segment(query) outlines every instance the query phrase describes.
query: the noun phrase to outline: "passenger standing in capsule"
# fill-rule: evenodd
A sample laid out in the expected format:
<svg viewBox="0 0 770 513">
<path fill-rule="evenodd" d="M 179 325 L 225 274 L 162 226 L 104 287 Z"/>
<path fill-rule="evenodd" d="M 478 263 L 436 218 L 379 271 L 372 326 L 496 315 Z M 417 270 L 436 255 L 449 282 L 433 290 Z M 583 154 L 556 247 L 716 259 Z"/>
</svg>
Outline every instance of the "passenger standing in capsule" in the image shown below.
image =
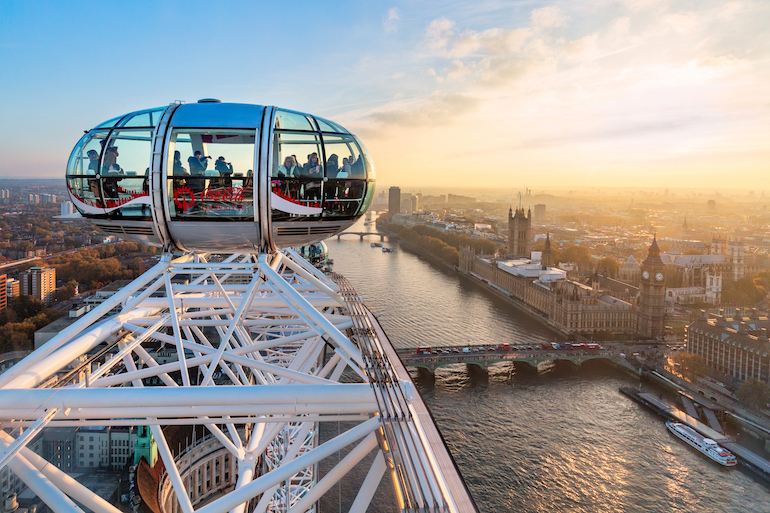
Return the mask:
<svg viewBox="0 0 770 513">
<path fill-rule="evenodd" d="M 208 165 L 209 156 L 203 156 L 201 151 L 195 151 L 193 156 L 188 158 L 189 171 L 191 176 L 196 177 L 188 180 L 190 187 L 195 193 L 199 193 L 203 191 L 205 187 L 205 171 Z"/>
<path fill-rule="evenodd" d="M 190 173 L 183 166 L 181 160 L 181 155 L 179 151 L 175 151 L 174 153 L 173 172 L 174 176 L 189 176 Z"/>
<path fill-rule="evenodd" d="M 99 168 L 99 155 L 96 150 L 90 149 L 87 153 L 89 160 L 88 171 L 90 172 L 87 174 L 98 174 Z"/>
<path fill-rule="evenodd" d="M 335 178 L 339 170 L 338 155 L 333 154 L 327 159 L 326 172 L 326 176 L 329 178 Z"/>
<path fill-rule="evenodd" d="M 301 175 L 309 182 L 304 184 L 304 190 L 303 199 L 308 200 L 317 200 L 320 196 L 321 186 L 320 181 L 323 177 L 322 170 L 317 153 L 313 152 L 308 157 L 308 162 L 303 166 Z"/>
<path fill-rule="evenodd" d="M 113 199 L 119 199 L 118 182 L 122 176 L 122 169 L 117 162 L 117 158 L 119 155 L 117 146 L 109 146 L 105 152 L 102 169 L 103 190 L 106 197 Z"/>
<path fill-rule="evenodd" d="M 225 162 L 225 158 L 222 156 L 220 156 L 215 163 L 215 170 L 218 171 L 221 177 L 220 182 L 222 187 L 230 188 L 232 185 L 232 180 L 233 168 L 232 163 Z"/>
<path fill-rule="evenodd" d="M 298 176 L 298 170 L 295 158 L 292 156 L 287 156 L 284 161 L 283 165 L 279 166 L 277 171 L 276 176 L 280 178 L 290 178 Z"/>
<path fill-rule="evenodd" d="M 117 158 L 119 155 L 117 146 L 111 146 L 107 148 L 104 156 L 102 164 L 102 169 L 103 173 L 108 173 L 110 169 L 114 167 L 115 164 L 117 164 Z"/>
<path fill-rule="evenodd" d="M 88 178 L 88 187 L 93 196 L 98 199 L 100 197 L 100 193 L 98 181 L 99 169 L 99 153 L 95 150 L 91 149 L 86 153 L 89 159 L 88 172 L 89 175 L 96 175 L 98 178 Z"/>
</svg>

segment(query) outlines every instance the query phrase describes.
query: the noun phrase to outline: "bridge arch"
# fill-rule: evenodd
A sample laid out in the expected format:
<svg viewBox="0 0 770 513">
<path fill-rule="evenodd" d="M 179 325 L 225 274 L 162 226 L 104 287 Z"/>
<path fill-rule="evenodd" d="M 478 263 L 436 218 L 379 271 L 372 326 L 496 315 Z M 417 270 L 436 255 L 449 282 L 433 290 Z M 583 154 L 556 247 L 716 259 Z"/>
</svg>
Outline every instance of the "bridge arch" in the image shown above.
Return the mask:
<svg viewBox="0 0 770 513">
<path fill-rule="evenodd" d="M 342 236 L 350 235 L 353 236 L 358 236 L 360 241 L 365 237 L 370 236 L 379 237 L 379 241 L 385 241 L 388 235 L 375 232 L 356 232 L 346 231 L 336 235 L 337 239 L 340 240 Z"/>
</svg>

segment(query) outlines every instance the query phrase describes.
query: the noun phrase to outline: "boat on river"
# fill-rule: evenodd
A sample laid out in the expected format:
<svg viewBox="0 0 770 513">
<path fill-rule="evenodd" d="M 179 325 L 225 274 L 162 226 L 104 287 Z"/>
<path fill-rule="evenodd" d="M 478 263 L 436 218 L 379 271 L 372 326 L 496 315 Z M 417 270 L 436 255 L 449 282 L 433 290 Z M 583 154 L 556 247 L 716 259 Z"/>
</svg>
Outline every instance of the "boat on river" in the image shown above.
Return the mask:
<svg viewBox="0 0 770 513">
<path fill-rule="evenodd" d="M 714 440 L 704 437 L 690 427 L 682 423 L 666 422 L 667 428 L 676 436 L 700 452 L 721 465 L 728 467 L 733 467 L 737 465 L 736 457 L 732 453 L 718 445 Z"/>
</svg>

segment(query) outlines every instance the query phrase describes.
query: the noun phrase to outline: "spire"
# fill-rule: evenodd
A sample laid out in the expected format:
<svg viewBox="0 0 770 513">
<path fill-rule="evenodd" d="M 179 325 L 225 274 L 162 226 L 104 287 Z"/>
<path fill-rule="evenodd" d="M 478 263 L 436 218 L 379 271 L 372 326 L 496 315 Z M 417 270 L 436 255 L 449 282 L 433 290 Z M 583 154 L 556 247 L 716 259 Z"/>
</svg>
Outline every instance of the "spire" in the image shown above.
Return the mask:
<svg viewBox="0 0 770 513">
<path fill-rule="evenodd" d="M 656 234 L 654 234 L 653 242 L 652 243 L 649 249 L 649 252 L 652 253 L 654 252 L 656 254 L 653 256 L 659 256 L 660 252 L 656 239 Z"/>
<path fill-rule="evenodd" d="M 546 270 L 554 265 L 551 248 L 549 231 L 547 232 L 547 236 L 542 254 L 541 261 L 542 269 Z"/>
</svg>

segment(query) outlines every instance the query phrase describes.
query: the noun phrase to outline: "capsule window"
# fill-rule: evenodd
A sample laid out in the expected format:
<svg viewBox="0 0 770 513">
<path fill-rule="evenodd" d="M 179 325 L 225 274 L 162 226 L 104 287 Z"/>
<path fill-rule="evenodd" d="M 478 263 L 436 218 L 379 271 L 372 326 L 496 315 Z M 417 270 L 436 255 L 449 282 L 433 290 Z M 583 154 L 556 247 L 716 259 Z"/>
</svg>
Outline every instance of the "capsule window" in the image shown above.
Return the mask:
<svg viewBox="0 0 770 513">
<path fill-rule="evenodd" d="M 343 133 L 347 135 L 348 131 L 339 125 L 333 122 L 319 117 L 314 117 L 321 131 L 324 132 Z"/>
<path fill-rule="evenodd" d="M 254 220 L 253 197 L 253 175 L 255 142 L 257 134 L 255 130 L 227 130 L 175 129 L 172 133 L 167 162 L 168 178 L 168 204 L 171 217 L 177 220 Z"/>
<path fill-rule="evenodd" d="M 121 123 L 123 127 L 153 127 L 157 125 L 163 112 L 165 111 L 165 108 L 161 108 L 137 113 L 130 117 L 125 118 Z"/>
<path fill-rule="evenodd" d="M 316 134 L 276 131 L 274 135 L 274 147 L 271 182 L 271 201 L 273 220 L 278 221 L 296 220 L 321 216 L 325 169 L 319 136 Z"/>
<path fill-rule="evenodd" d="M 314 131 L 315 128 L 307 116 L 303 114 L 281 110 L 276 111 L 275 123 L 274 130 L 293 130 Z"/>
<path fill-rule="evenodd" d="M 113 131 L 102 152 L 101 165 L 100 170 L 102 195 L 105 212 L 112 216 L 151 217 L 149 191 L 149 175 L 151 152 L 152 131 L 137 129 L 121 129 Z"/>
<path fill-rule="evenodd" d="M 94 130 L 83 136 L 72 152 L 67 167 L 67 185 L 73 196 L 73 203 L 81 214 L 104 214 L 100 184 L 100 162 L 102 152 L 109 130 Z"/>
<path fill-rule="evenodd" d="M 366 166 L 361 151 L 354 138 L 349 135 L 332 135 L 324 134 L 324 149 L 326 157 L 327 177 L 324 192 L 325 217 L 349 217 L 354 215 L 358 210 L 364 195 L 366 183 Z"/>
</svg>

